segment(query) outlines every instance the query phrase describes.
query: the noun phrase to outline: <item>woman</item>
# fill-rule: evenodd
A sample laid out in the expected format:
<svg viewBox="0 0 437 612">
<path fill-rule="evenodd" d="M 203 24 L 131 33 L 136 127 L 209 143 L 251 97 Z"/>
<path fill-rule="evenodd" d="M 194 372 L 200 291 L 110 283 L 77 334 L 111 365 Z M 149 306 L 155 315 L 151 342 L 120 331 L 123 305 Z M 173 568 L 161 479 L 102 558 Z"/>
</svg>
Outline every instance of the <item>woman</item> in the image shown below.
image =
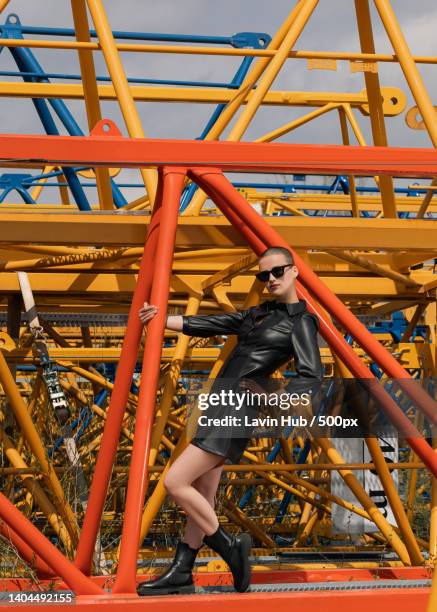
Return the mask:
<svg viewBox="0 0 437 612">
<path fill-rule="evenodd" d="M 267 377 L 293 357 L 298 377 L 293 379 L 302 391 L 302 386 L 324 377 L 317 340 L 318 318 L 306 310 L 306 301 L 298 299 L 295 287 L 298 270 L 288 249 L 281 247 L 270 247 L 260 257 L 257 278 L 263 282 L 274 299 L 246 310 L 216 315 L 199 315 L 195 316 L 173 315 L 167 317 L 166 328 L 192 336 L 207 337 L 224 334 L 238 334 L 238 343 L 222 367 L 217 378 L 242 378 Z M 202 437 L 196 435 L 170 468 L 164 480 L 164 485 L 168 493 L 186 512 L 187 520 L 184 538 L 178 544 L 174 560 L 166 572 L 157 580 L 140 583 L 137 593 L 145 595 L 194 592 L 192 570 L 198 550 L 205 544 L 219 554 L 230 567 L 236 591 L 245 592 L 250 583 L 250 568 L 249 557 L 251 542 L 249 534 L 231 536 L 220 526 L 214 510 L 216 494 L 224 462 L 238 463 L 250 438 L 215 437 L 207 434 Z M 157 307 L 145 303 L 138 313 L 142 322 L 147 323 L 157 313 Z"/>
</svg>

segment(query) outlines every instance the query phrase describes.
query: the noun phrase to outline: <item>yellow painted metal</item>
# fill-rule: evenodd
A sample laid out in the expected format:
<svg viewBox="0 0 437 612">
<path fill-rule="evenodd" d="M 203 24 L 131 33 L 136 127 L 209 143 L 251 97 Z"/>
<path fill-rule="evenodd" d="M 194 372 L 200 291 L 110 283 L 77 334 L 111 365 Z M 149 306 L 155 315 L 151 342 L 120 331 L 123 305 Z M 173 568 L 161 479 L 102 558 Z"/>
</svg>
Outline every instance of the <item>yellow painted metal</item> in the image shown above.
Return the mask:
<svg viewBox="0 0 437 612">
<path fill-rule="evenodd" d="M 379 77 L 377 72 L 365 72 L 364 74 L 369 103 L 369 110 L 374 144 L 377 146 L 387 146 L 387 138 L 384 119 L 384 114 L 381 99 L 381 91 Z M 368 0 L 355 0 L 355 7 L 358 25 L 358 29 L 361 47 L 361 51 L 365 52 L 374 53 L 375 49 L 369 5 Z M 397 218 L 397 215 L 393 185 L 393 178 L 385 176 L 380 176 L 379 181 L 385 217 Z"/>
<path fill-rule="evenodd" d="M 214 47 L 182 45 L 164 45 L 133 43 L 116 43 L 116 49 L 120 52 L 136 52 L 143 53 L 203 55 L 241 57 L 255 57 L 264 58 L 268 61 L 275 55 L 275 51 L 270 44 L 268 49 L 234 49 Z M 288 55 L 289 58 L 302 59 L 327 59 L 343 61 L 366 62 L 370 63 L 375 62 L 395 63 L 398 61 L 396 55 L 392 54 L 326 51 L 291 50 Z M 58 41 L 37 39 L 5 39 L 1 45 L 8 47 L 17 47 L 40 48 L 67 50 L 74 50 L 83 49 L 93 51 L 102 51 L 100 43 L 78 41 L 74 42 L 62 40 Z M 437 64 L 437 56 L 414 55 L 413 58 L 416 64 Z"/>
<path fill-rule="evenodd" d="M 304 546 L 308 539 L 311 535 L 315 527 L 323 514 L 317 509 L 314 509 L 306 520 L 301 523 L 302 530 L 301 530 L 296 541 L 296 546 Z"/>
<path fill-rule="evenodd" d="M 155 417 L 154 427 L 153 425 L 149 462 L 149 466 L 153 466 L 155 463 L 162 437 L 167 421 L 184 359 L 188 349 L 189 341 L 189 337 L 183 334 L 179 334 L 170 365 L 169 371 L 166 371 L 162 393 Z M 193 295 L 188 298 L 185 314 L 188 316 L 197 314 L 200 304 L 201 296 Z"/>
<path fill-rule="evenodd" d="M 302 0 L 298 3 L 299 9 L 288 31 L 274 56 L 264 72 L 253 95 L 236 122 L 226 140 L 235 142 L 241 139 L 273 82 L 277 76 L 287 58 L 289 51 L 293 47 L 317 5 L 319 0 Z"/>
<path fill-rule="evenodd" d="M 119 54 L 106 13 L 101 0 L 87 0 L 87 2 L 99 40 L 101 47 L 120 107 L 129 135 L 136 138 L 143 138 L 145 136 L 137 109 L 134 102 Z M 140 172 L 145 185 L 150 202 L 153 204 L 155 197 L 157 185 L 157 174 L 156 170 L 146 169 L 141 169 Z"/>
<path fill-rule="evenodd" d="M 424 560 L 422 555 L 393 481 L 387 464 L 376 440 L 367 438 L 366 443 L 377 470 L 378 474 L 396 518 L 399 527 L 399 531 L 405 542 L 408 555 L 401 541 L 397 542 L 395 547 L 401 558 L 405 555 L 403 561 L 409 555 L 412 564 L 422 564 Z M 376 507 L 372 508 L 373 503 L 359 483 L 354 477 L 350 478 L 351 473 L 338 471 L 342 477 L 366 510 L 371 514 L 375 514 L 373 519 L 380 528 L 382 532 L 389 540 L 390 526 L 383 524 L 384 517 L 375 513 Z M 341 456 L 329 440 L 316 438 L 316 442 L 320 444 L 326 456 L 335 463 L 340 464 L 342 460 Z M 334 355 L 336 369 L 342 377 L 350 377 L 351 373 L 343 363 Z"/>
<path fill-rule="evenodd" d="M 31 196 L 36 202 L 38 199 L 39 195 L 40 195 L 44 185 L 44 183 L 46 183 L 48 179 L 44 177 L 37 182 L 40 184 L 32 188 L 31 192 Z M 53 171 L 55 168 L 55 166 L 46 166 L 43 170 L 43 174 L 49 173 Z"/>
<path fill-rule="evenodd" d="M 71 555 L 73 552 L 72 542 L 69 534 L 60 518 L 55 508 L 47 496 L 39 483 L 33 476 L 22 474 L 21 479 L 23 484 L 34 498 L 38 506 L 47 518 L 50 525 L 61 541 L 67 550 Z M 29 467 L 23 459 L 21 455 L 0 425 L 0 441 L 2 444 L 5 455 L 12 466 L 21 469 L 26 469 Z"/>
<path fill-rule="evenodd" d="M 434 147 L 437 147 L 437 125 L 435 113 L 433 105 L 405 38 L 403 34 L 396 16 L 388 0 L 375 0 L 375 4 L 404 74 L 421 115 L 432 143 Z M 419 217 L 423 216 L 433 195 L 431 190 L 425 197 L 419 212 Z M 435 187 L 437 184 L 436 178 L 430 183 Z"/>
<path fill-rule="evenodd" d="M 0 95 L 12 96 L 85 99 L 90 130 L 100 117 L 100 100 L 117 100 L 126 115 L 137 100 L 228 105 L 206 139 L 218 139 L 239 110 L 241 114 L 230 134 L 230 140 L 241 138 L 261 105 L 313 107 L 307 114 L 264 135 L 258 141 L 271 141 L 332 110 L 339 113 L 342 142 L 350 143 L 349 125 L 359 146 L 367 145 L 354 110 L 370 115 L 374 144 L 386 145 L 385 117 L 398 115 L 405 107 L 406 95 L 398 88 L 379 88 L 376 62 L 399 62 L 411 80 L 416 76 L 410 60 L 437 64 L 437 57 L 412 57 L 407 48 L 402 59 L 397 50 L 403 48 L 391 19 L 389 2 L 377 2 L 391 36 L 396 55 L 375 54 L 367 0 L 356 0 L 362 53 L 301 51 L 291 49 L 317 3 L 313 0 L 299 0 L 266 50 L 207 48 L 177 45 L 115 44 L 100 0 L 88 0 L 98 24 L 100 43 L 90 42 L 84 0 L 71 0 L 78 42 L 36 41 L 6 41 L 9 45 L 76 50 L 81 61 L 82 81 L 79 85 L 44 83 L 0 83 Z M 406 367 L 436 373 L 435 318 L 435 220 L 420 221 L 426 210 L 436 211 L 437 203 L 432 200 L 433 184 L 424 199 L 394 197 L 390 182 L 375 176 L 383 197 L 357 195 L 352 176 L 350 196 L 241 190 L 249 202 L 260 205 L 269 223 L 300 253 L 307 263 L 355 313 L 383 317 L 402 309 L 410 323 L 398 345 L 387 332 L 376 336 Z M 69 204 L 66 187 L 61 187 L 61 204 L 30 206 L 3 203 L 0 213 L 0 297 L 19 291 L 14 271 L 28 268 L 41 312 L 74 313 L 128 313 L 150 215 L 128 214 L 149 207 L 148 195 L 136 198 L 121 214 L 85 215 Z M 269 549 L 275 548 L 270 534 L 271 516 L 250 520 L 230 501 L 237 486 L 262 482 L 256 493 L 256 503 L 263 504 L 267 496 L 288 491 L 295 496 L 291 511 L 296 514 L 284 520 L 284 530 L 297 535 L 297 545 L 314 535 L 314 545 L 330 517 L 330 504 L 335 502 L 369 520 L 371 516 L 385 535 L 374 534 L 366 544 L 380 549 L 390 540 L 404 564 L 424 562 L 420 547 L 435 555 L 437 538 L 436 485 L 432 483 L 430 541 L 415 538 L 389 474 L 394 469 L 424 470 L 418 461 L 389 465 L 381 458 L 380 448 L 370 441 L 373 464 L 347 465 L 327 446 L 329 464 L 316 463 L 327 458 L 313 444 L 306 478 L 297 477 L 289 446 L 282 440 L 284 465 L 263 465 L 273 441 L 263 438 L 245 452 L 246 465 L 227 466 L 227 495 L 223 512 L 228 519 L 248 530 Z M 256 263 L 242 239 L 216 209 L 201 210 L 199 206 L 190 209 L 179 220 L 169 306 L 182 313 L 235 311 L 267 297 L 263 286 L 253 279 Z M 191 339 L 167 330 L 165 338 L 177 346 L 164 347 L 157 416 L 153 433 L 150 465 L 153 490 L 143 516 L 142 539 L 149 530 L 164 500 L 163 475 L 187 442 L 184 429 L 185 407 L 173 408 L 181 367 L 209 369 L 214 377 L 233 346 L 234 339 L 212 346 L 207 339 Z M 88 470 L 99 447 L 106 411 L 92 404 L 93 393 L 103 386 L 111 392 L 113 385 L 92 368 L 92 363 L 118 361 L 124 329 L 118 325 L 102 331 L 90 324 L 83 328 L 45 324 L 52 360 L 69 368 L 60 381 L 74 408 L 88 405 L 97 417 L 86 433 L 81 449 Z M 239 91 L 203 88 L 128 86 L 119 55 L 123 51 L 257 57 L 256 62 Z M 358 93 L 271 91 L 272 82 L 288 58 L 354 62 L 353 67 L 365 72 L 366 90 Z M 384 522 L 352 478 L 355 469 L 377 469 L 389 495 L 399 528 Z M 7 362 L 34 363 L 27 332 L 23 331 L 18 350 L 8 333 L 0 331 L 0 347 Z M 329 475 L 334 469 L 339 470 L 366 510 L 329 494 Z M 43 409 L 37 385 L 32 389 L 30 375 L 18 383 L 22 397 L 30 393 L 29 408 L 37 428 L 43 430 Z M 129 395 L 118 453 L 131 452 L 133 418 L 138 396 Z M 111 85 L 96 85 L 91 53 L 102 50 L 113 80 Z M 307 213 L 315 210 L 352 211 L 353 218 L 313 218 Z M 40 471 L 19 462 L 7 475 L 10 491 L 15 477 Z M 109 174 L 105 174 L 105 187 L 97 174 L 100 206 L 111 201 Z M 429 331 L 429 342 L 411 342 L 411 332 L 423 320 Z M 327 346 L 320 350 L 328 376 L 334 372 L 335 360 Z M 158 451 L 161 444 L 170 451 L 172 458 L 166 466 Z M 127 129 L 131 136 L 142 131 L 138 116 Z M 395 219 L 396 211 L 417 213 L 419 219 Z M 409 490 L 419 496 L 427 489 L 419 472 L 420 483 Z M 111 499 L 111 516 L 116 516 L 121 504 Z M 376 212 L 378 218 L 359 218 L 360 211 Z M 361 349 L 354 349 L 365 364 L 371 360 Z M 291 217 L 275 217 L 282 208 L 293 213 Z M 114 474 L 126 475 L 126 466 L 115 466 Z M 19 453 L 28 437 L 20 437 L 16 446 Z M 42 186 L 33 188 L 32 193 L 41 200 Z M 410 270 L 411 265 L 425 262 L 421 270 Z M 237 477 L 239 471 L 251 472 L 246 479 Z M 304 441 L 296 439 L 293 447 L 302 447 Z"/>
<path fill-rule="evenodd" d="M 270 142 L 277 139 L 295 129 L 330 111 L 339 107 L 339 103 L 329 103 L 324 106 L 280 127 L 256 139 L 255 142 Z"/>
<path fill-rule="evenodd" d="M 437 220 L 355 218 L 340 217 L 304 217 L 288 216 L 269 218 L 269 224 L 276 229 L 287 242 L 297 249 L 358 249 L 371 250 L 435 252 L 436 246 L 435 240 Z M 12 212 L 0 212 L 0 241 L 8 244 L 30 242 L 57 246 L 61 234 L 65 245 L 134 246 L 142 246 L 144 242 L 150 217 L 116 213 L 102 217 L 79 212 L 73 215 L 58 213 L 52 215 L 36 212 L 24 212 L 18 216 Z M 178 249 L 247 247 L 246 243 L 225 218 L 206 216 L 193 217 L 181 216 L 178 223 L 176 242 Z M 64 231 L 68 225 L 69 232 Z"/>
<path fill-rule="evenodd" d="M 388 501 L 395 517 L 400 532 L 404 543 L 409 555 L 412 565 L 420 565 L 424 563 L 424 559 L 421 553 L 403 505 L 381 449 L 378 442 L 377 438 L 367 437 L 365 442 L 377 472 L 383 488 L 387 496 Z M 352 374 L 342 361 L 334 355 L 338 370 L 342 378 L 353 378 Z M 366 407 L 356 398 L 356 407 L 358 410 L 365 411 Z"/>
<path fill-rule="evenodd" d="M 274 472 L 285 472 L 302 471 L 302 466 L 294 463 L 292 464 L 256 464 L 256 471 L 259 473 L 263 471 Z M 7 474 L 40 474 L 41 470 L 35 467 L 21 468 L 4 467 L 0 469 L 0 473 Z M 407 470 L 422 469 L 427 470 L 426 466 L 421 463 L 402 462 L 402 463 L 387 464 L 390 470 L 396 470 L 403 469 Z M 254 468 L 248 464 L 227 464 L 223 468 L 224 472 L 252 472 Z M 347 463 L 341 466 L 351 470 L 375 470 L 375 465 L 372 463 Z M 311 472 L 321 471 L 328 472 L 337 470 L 337 466 L 329 463 L 311 464 Z M 149 467 L 149 471 L 153 474 L 158 474 L 162 473 L 164 469 L 164 465 L 156 466 Z M 125 473 L 130 469 L 126 466 L 116 465 L 113 470 L 117 473 Z M 62 473 L 69 469 L 64 466 L 57 466 L 53 469 L 58 473 Z M 91 407 L 100 417 L 105 418 L 98 406 Z M 428 543 L 424 539 L 418 538 L 422 546 L 426 547 Z M 251 481 L 247 477 L 239 479 L 244 482 Z M 132 440 L 132 434 L 128 433 L 126 437 Z M 327 479 L 319 478 L 319 481 L 327 482 Z M 312 483 L 308 478 L 306 481 L 313 485 L 316 483 Z"/>
<path fill-rule="evenodd" d="M 281 488 L 292 493 L 298 498 L 314 507 L 330 513 L 330 508 L 325 504 L 332 502 L 337 504 L 361 517 L 371 520 L 367 511 L 356 505 L 344 499 L 332 494 L 328 491 L 309 482 L 308 480 L 300 478 L 287 471 L 287 466 L 281 466 L 280 475 L 284 480 L 282 480 L 271 474 L 265 474 L 265 465 L 263 466 L 257 456 L 249 451 L 245 451 L 244 456 L 253 462 L 252 470 L 266 479 L 276 484 Z M 292 482 L 294 486 L 287 484 L 285 480 Z"/>
<path fill-rule="evenodd" d="M 72 270 L 56 274 L 44 272 L 29 273 L 36 291 L 40 292 L 39 303 L 46 312 L 52 312 L 57 307 L 59 312 L 86 312 L 86 303 L 95 312 L 127 313 L 128 309 L 126 302 L 120 302 L 120 298 L 127 299 L 135 286 L 135 275 L 120 274 L 91 267 L 88 272 L 78 273 Z M 368 309 L 368 314 L 383 314 L 380 302 L 372 305 L 367 302 L 371 300 L 391 300 L 393 307 L 384 312 L 392 312 L 397 309 L 401 310 L 422 303 L 427 304 L 431 298 L 411 288 L 401 290 L 403 295 L 399 296 L 399 283 L 389 278 L 366 276 L 345 273 L 332 274 L 327 269 L 326 274 L 322 274 L 325 284 L 347 302 L 356 303 L 356 308 L 364 313 L 364 309 Z M 177 274 L 174 278 L 174 285 L 171 295 L 172 300 L 179 301 L 179 305 L 184 305 L 184 301 L 180 297 L 180 291 L 185 283 L 188 286 L 201 280 L 190 274 Z M 234 301 L 240 302 L 244 293 L 250 290 L 251 282 L 250 277 L 244 276 L 232 282 L 231 296 Z M 0 282 L 4 293 L 18 292 L 17 282 L 15 273 L 0 273 Z M 106 294 L 105 306 L 99 303 Z M 49 294 L 58 292 L 58 298 Z M 6 309 L 0 305 L 0 311 Z M 348 278 L 347 286 L 344 278 Z M 209 307 L 207 301 L 204 306 Z M 217 311 L 217 306 L 212 311 Z"/>
<path fill-rule="evenodd" d="M 216 88 L 205 88 L 145 86 L 130 85 L 129 90 L 134 101 L 153 102 L 176 102 L 198 104 L 231 104 L 234 94 L 233 90 Z M 342 92 L 270 90 L 265 96 L 261 104 L 268 106 L 313 107 L 322 107 L 329 103 L 348 104 L 363 112 L 368 104 L 368 99 L 365 91 L 356 93 L 348 92 Z M 84 99 L 84 90 L 82 84 L 56 83 L 24 83 L 4 81 L 0 81 L 0 97 L 16 98 L 47 98 Z M 405 97 L 399 88 L 386 87 L 381 90 L 385 99 L 384 110 L 388 116 L 394 116 L 399 114 L 403 111 Z M 98 85 L 97 89 L 100 100 L 111 101 L 117 101 L 117 91 L 113 85 Z M 247 105 L 253 97 L 254 93 L 246 90 L 241 99 L 240 105 Z M 399 99 L 396 104 L 389 102 L 391 98 Z"/>
<path fill-rule="evenodd" d="M 221 270 L 202 282 L 202 291 L 205 292 L 223 284 L 224 283 L 228 284 L 230 280 L 243 273 L 247 272 L 256 265 L 258 258 L 254 253 L 251 253 L 236 261 L 229 266 L 225 267 Z"/>
<path fill-rule="evenodd" d="M 395 14 L 388 0 L 374 0 L 376 8 L 380 16 L 386 31 L 403 72 L 426 126 L 429 135 L 434 147 L 437 147 L 437 125 L 434 108 L 419 71 L 414 60 Z"/>
<path fill-rule="evenodd" d="M 269 549 L 274 551 L 276 547 L 274 540 L 269 536 L 259 526 L 255 521 L 250 519 L 237 505 L 225 497 L 223 500 L 223 505 L 224 514 L 234 523 L 241 526 L 243 530 L 249 533 L 259 542 Z"/>
<path fill-rule="evenodd" d="M 330 252 L 341 259 L 348 261 L 376 273 L 376 274 L 390 278 L 395 281 L 403 284 L 408 287 L 414 287 L 418 288 L 422 286 L 420 283 L 404 275 L 389 269 L 383 267 L 371 261 L 369 258 L 357 255 L 349 251 L 337 251 L 332 250 Z"/>
<path fill-rule="evenodd" d="M 411 565 L 411 560 L 406 547 L 393 528 L 386 520 L 369 496 L 351 470 L 343 469 L 340 466 L 345 462 L 343 458 L 328 438 L 317 438 L 316 440 L 329 460 L 338 465 L 338 473 L 365 509 L 373 521 L 399 556 L 400 559 L 407 565 Z"/>
<path fill-rule="evenodd" d="M 351 203 L 351 209 L 353 217 L 360 217 L 356 188 L 356 183 L 355 176 L 349 174 L 348 178 Z M 344 145 L 351 145 L 350 141 L 348 128 L 347 123 L 347 117 L 345 111 L 344 106 L 338 107 L 338 110 L 342 140 Z"/>
<path fill-rule="evenodd" d="M 233 142 L 239 141 L 246 131 L 248 126 L 255 115 L 261 103 L 278 74 L 287 58 L 289 52 L 296 42 L 312 13 L 318 4 L 318 0 L 299 0 L 296 6 L 290 26 L 280 43 L 274 56 L 264 71 L 250 100 L 241 113 L 226 139 Z M 199 189 L 194 196 L 192 201 L 185 211 L 200 211 L 206 199 L 206 195 Z M 210 139 L 211 130 L 207 138 Z M 213 131 L 217 133 L 217 128 Z"/>
<path fill-rule="evenodd" d="M 437 563 L 437 479 L 431 477 L 431 489 L 430 512 L 430 524 L 429 547 L 429 553 L 430 559 Z M 437 441 L 434 437 L 433 442 L 433 447 L 435 452 L 437 452 Z"/>
<path fill-rule="evenodd" d="M 9 369 L 2 351 L 0 349 L 0 382 L 4 390 L 8 397 L 10 405 L 15 417 L 21 428 L 27 443 L 38 460 L 43 471 L 45 481 L 49 486 L 53 494 L 55 503 L 58 511 L 63 518 L 65 525 L 74 544 L 77 544 L 78 532 L 76 518 L 67 500 L 64 492 L 55 472 L 48 460 L 46 450 L 18 389 Z"/>
<path fill-rule="evenodd" d="M 88 123 L 90 132 L 102 118 L 98 94 L 96 76 L 93 58 L 92 51 L 84 49 L 79 49 L 78 51 Z M 76 35 L 77 40 L 83 42 L 91 42 L 85 0 L 71 0 L 72 11 Z M 109 171 L 107 168 L 97 167 L 95 171 L 100 207 L 102 209 L 114 209 L 113 202 Z"/>
<path fill-rule="evenodd" d="M 57 175 L 57 180 L 60 185 L 59 184 L 59 189 L 61 200 L 63 206 L 68 206 L 70 205 L 70 201 L 69 192 L 67 186 L 65 185 L 65 179 L 64 175 Z"/>
</svg>

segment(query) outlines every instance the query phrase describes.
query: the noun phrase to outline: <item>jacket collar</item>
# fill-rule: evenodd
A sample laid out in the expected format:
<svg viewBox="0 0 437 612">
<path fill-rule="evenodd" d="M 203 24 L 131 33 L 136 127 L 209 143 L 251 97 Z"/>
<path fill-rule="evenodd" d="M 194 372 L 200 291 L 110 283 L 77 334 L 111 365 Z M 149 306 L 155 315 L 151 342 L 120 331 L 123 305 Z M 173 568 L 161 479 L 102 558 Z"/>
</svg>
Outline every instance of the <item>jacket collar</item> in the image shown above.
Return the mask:
<svg viewBox="0 0 437 612">
<path fill-rule="evenodd" d="M 299 301 L 295 303 L 288 303 L 278 302 L 275 300 L 269 300 L 264 303 L 268 310 L 272 310 L 276 309 L 281 310 L 286 310 L 290 316 L 298 313 L 306 311 L 306 301 L 299 299 Z"/>
</svg>

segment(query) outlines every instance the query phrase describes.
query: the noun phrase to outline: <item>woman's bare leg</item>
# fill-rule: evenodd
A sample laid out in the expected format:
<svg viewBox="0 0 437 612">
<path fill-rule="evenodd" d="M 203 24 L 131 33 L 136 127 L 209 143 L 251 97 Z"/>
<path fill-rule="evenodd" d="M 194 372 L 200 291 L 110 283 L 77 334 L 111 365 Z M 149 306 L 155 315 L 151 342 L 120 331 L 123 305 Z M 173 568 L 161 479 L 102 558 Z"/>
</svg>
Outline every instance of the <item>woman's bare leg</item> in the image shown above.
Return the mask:
<svg viewBox="0 0 437 612">
<path fill-rule="evenodd" d="M 215 454 L 207 452 L 190 443 L 171 467 L 164 479 L 164 486 L 171 497 L 179 504 L 206 535 L 212 535 L 219 527 L 218 519 L 210 503 L 192 484 L 196 480 L 201 476 L 212 469 L 224 463 L 225 458 Z"/>
<path fill-rule="evenodd" d="M 223 469 L 223 463 L 205 473 L 194 481 L 193 480 L 192 486 L 198 490 L 210 504 L 214 510 L 216 503 L 216 494 Z M 187 516 L 185 531 L 183 541 L 193 548 L 197 549 L 202 545 L 205 532 L 201 530 L 195 521 L 188 515 Z"/>
</svg>

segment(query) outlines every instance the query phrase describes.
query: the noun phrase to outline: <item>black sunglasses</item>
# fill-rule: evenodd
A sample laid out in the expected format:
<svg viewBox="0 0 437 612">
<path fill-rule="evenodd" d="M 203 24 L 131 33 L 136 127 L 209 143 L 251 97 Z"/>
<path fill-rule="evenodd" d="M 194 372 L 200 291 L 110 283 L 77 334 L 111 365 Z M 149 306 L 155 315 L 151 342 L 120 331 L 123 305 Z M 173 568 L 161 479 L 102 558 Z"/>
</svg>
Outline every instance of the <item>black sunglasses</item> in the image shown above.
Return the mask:
<svg viewBox="0 0 437 612">
<path fill-rule="evenodd" d="M 295 265 L 293 264 L 285 264 L 287 265 L 277 266 L 273 267 L 271 270 L 267 270 L 259 272 L 255 275 L 258 280 L 262 282 L 267 282 L 270 277 L 270 272 L 276 278 L 281 278 L 284 274 L 285 268 Z"/>
</svg>

